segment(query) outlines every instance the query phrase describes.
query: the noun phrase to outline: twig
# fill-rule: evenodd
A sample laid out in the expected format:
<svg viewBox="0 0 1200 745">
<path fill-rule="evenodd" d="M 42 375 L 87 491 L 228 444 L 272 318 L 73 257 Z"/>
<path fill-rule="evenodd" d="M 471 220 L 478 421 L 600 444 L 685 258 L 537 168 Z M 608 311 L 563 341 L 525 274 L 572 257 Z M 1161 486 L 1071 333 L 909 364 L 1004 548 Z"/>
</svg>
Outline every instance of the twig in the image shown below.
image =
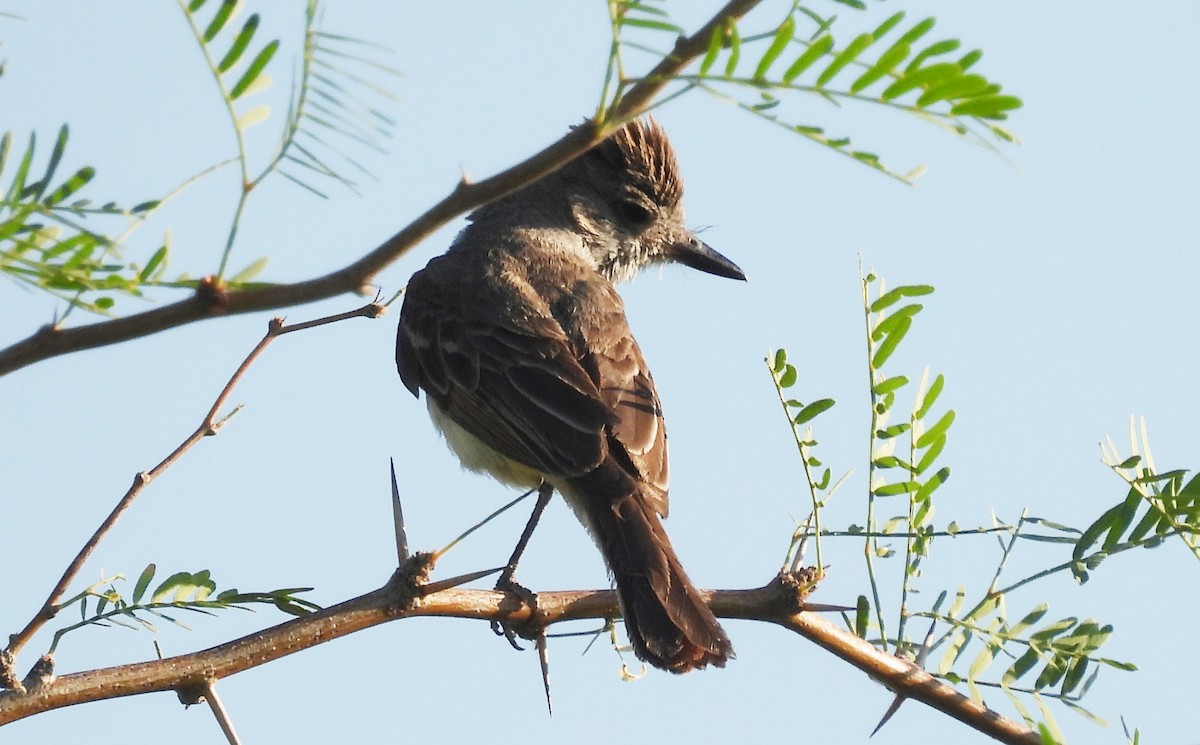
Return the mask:
<svg viewBox="0 0 1200 745">
<path fill-rule="evenodd" d="M 358 260 L 327 275 L 297 283 L 230 291 L 216 281 L 203 286 L 190 298 L 149 311 L 79 327 L 62 329 L 47 325 L 25 338 L 0 351 L 0 376 L 59 355 L 122 342 L 211 317 L 276 309 L 332 297 L 347 292 L 362 292 L 380 272 L 461 213 L 474 209 L 509 193 L 553 171 L 594 146 L 626 122 L 643 113 L 659 93 L 694 59 L 706 52 L 712 32 L 721 24 L 744 15 L 762 0 L 732 0 L 694 35 L 680 38 L 672 52 L 622 97 L 603 123 L 585 122 L 545 149 L 513 167 L 478 182 L 460 181 L 453 191 L 402 230 Z"/>
<path fill-rule="evenodd" d="M 216 435 L 228 418 L 217 420 L 217 414 L 224 407 L 237 383 L 270 342 L 281 335 L 354 317 L 376 317 L 383 312 L 383 307 L 377 303 L 371 303 L 356 310 L 302 323 L 286 326 L 281 318 L 272 319 L 268 325 L 268 331 L 235 371 L 223 388 L 198 427 L 164 459 L 149 471 L 136 474 L 132 485 L 70 563 L 40 609 L 20 632 L 10 636 L 8 645 L 0 656 L 0 681 L 17 690 L 21 689 L 20 683 L 14 686 L 16 657 L 28 642 L 58 611 L 57 604 L 102 540 L 145 488 L 176 462 L 204 437 Z"/>
</svg>

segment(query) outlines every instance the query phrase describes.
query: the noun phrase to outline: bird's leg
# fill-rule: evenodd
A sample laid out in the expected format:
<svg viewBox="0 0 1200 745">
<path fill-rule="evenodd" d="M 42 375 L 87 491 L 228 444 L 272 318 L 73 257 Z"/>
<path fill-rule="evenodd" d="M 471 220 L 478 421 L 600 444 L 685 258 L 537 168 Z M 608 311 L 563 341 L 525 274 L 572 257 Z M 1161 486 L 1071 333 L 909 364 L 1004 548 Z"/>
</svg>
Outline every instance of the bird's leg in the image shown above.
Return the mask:
<svg viewBox="0 0 1200 745">
<path fill-rule="evenodd" d="M 545 481 L 538 488 L 537 498 L 530 517 L 511 555 L 496 584 L 497 590 L 514 594 L 521 598 L 532 609 L 536 609 L 537 602 L 536 594 L 516 582 L 514 578 L 517 567 L 531 537 L 553 493 L 553 487 Z M 499 635 L 505 636 L 514 648 L 521 649 L 516 640 L 516 633 L 508 624 L 498 621 L 493 621 L 492 628 Z"/>
<path fill-rule="evenodd" d="M 553 493 L 553 486 L 545 482 L 539 485 L 537 498 L 530 517 L 508 561 L 497 582 L 497 589 L 508 589 L 512 585 L 516 585 L 513 579 L 520 559 L 523 554 L 532 535 Z"/>
</svg>

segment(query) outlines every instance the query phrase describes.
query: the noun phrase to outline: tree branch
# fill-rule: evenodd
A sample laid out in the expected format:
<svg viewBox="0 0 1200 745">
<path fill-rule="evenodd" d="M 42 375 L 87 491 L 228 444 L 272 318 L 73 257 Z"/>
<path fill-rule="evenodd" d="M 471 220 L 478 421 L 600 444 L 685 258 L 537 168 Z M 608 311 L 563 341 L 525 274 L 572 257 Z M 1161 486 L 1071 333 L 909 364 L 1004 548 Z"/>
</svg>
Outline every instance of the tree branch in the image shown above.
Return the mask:
<svg viewBox="0 0 1200 745">
<path fill-rule="evenodd" d="M 197 653 L 44 679 L 45 683 L 24 693 L 9 691 L 0 694 L 0 726 L 35 714 L 75 704 L 154 692 L 189 690 L 360 630 L 403 618 L 433 616 L 493 620 L 539 628 L 567 620 L 615 618 L 621 613 L 614 591 L 538 592 L 536 612 L 515 596 L 497 591 L 451 588 L 423 595 L 429 555 L 418 554 L 381 589 L 319 611 Z M 810 587 L 805 569 L 797 574 L 782 574 L 760 589 L 705 592 L 713 611 L 720 617 L 764 621 L 792 630 L 852 664 L 892 690 L 937 709 L 1002 742 L 1032 745 L 1042 742 L 1035 732 L 984 707 L 907 661 L 882 652 L 864 640 L 817 616 L 803 600 Z"/>
<path fill-rule="evenodd" d="M 589 121 L 573 129 L 556 142 L 523 162 L 479 182 L 461 181 L 452 192 L 395 235 L 353 263 L 324 276 L 296 283 L 240 290 L 228 290 L 211 282 L 201 286 L 192 297 L 154 310 L 74 328 L 58 328 L 47 324 L 26 338 L 0 351 L 0 376 L 56 356 L 131 340 L 207 318 L 281 308 L 328 298 L 347 292 L 363 293 L 378 274 L 456 216 L 486 204 L 552 172 L 600 142 L 623 123 L 639 115 L 684 67 L 706 51 L 712 32 L 723 23 L 740 18 L 762 0 L 732 0 L 695 34 L 680 38 L 673 50 L 623 96 L 605 122 Z"/>
<path fill-rule="evenodd" d="M 765 619 L 796 632 L 859 669 L 897 694 L 926 704 L 1001 742 L 1025 745 L 1040 745 L 1043 741 L 1039 735 L 1021 723 L 1004 717 L 960 692 L 909 661 L 881 651 L 863 639 L 810 612 L 801 612 L 779 619 Z"/>
</svg>

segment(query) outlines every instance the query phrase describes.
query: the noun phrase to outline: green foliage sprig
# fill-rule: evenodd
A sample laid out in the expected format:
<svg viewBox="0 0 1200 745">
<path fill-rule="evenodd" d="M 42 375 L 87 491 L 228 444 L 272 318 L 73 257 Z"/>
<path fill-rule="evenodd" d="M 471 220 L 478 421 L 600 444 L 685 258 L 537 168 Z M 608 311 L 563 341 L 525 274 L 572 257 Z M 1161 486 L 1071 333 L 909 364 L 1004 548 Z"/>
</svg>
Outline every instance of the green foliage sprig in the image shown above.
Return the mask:
<svg viewBox="0 0 1200 745">
<path fill-rule="evenodd" d="M 955 410 L 947 410 L 935 419 L 929 417 L 944 388 L 944 377 L 939 373 L 930 384 L 927 367 L 906 421 L 888 425 L 900 391 L 909 385 L 909 377 L 885 373 L 884 367 L 912 327 L 914 318 L 925 306 L 905 300 L 931 294 L 934 288 L 927 285 L 905 285 L 884 292 L 884 282 L 870 273 L 861 280 L 870 382 L 870 451 L 864 552 L 881 638 L 888 647 L 873 559 L 890 557 L 892 549 L 879 544 L 877 507 L 880 499 L 904 497 L 907 513 L 889 518 L 883 532 L 903 528 L 905 543 L 905 559 L 896 639 L 904 641 L 909 597 L 934 537 L 934 503 L 931 495 L 951 476 L 949 467 L 934 468 L 947 442 L 947 432 L 955 419 Z M 902 457 L 894 454 L 898 446 L 908 450 Z"/>
<path fill-rule="evenodd" d="M 1007 609 L 1011 593 L 1051 574 L 1094 568 L 1108 554 L 1134 547 L 1160 544 L 1168 535 L 1178 535 L 1191 549 L 1195 544 L 1200 478 L 1184 483 L 1181 470 L 1158 474 L 1151 465 L 1135 471 L 1149 450 L 1148 441 L 1131 439 L 1134 456 L 1121 460 L 1110 442 L 1105 452 L 1106 462 L 1131 485 L 1130 496 L 1084 531 L 1023 513 L 1013 526 L 994 518 L 991 526 L 964 530 L 954 523 L 938 526 L 934 499 L 951 474 L 941 460 L 955 416 L 954 409 L 938 409 L 947 381 L 925 369 L 908 409 L 899 409 L 899 395 L 911 384 L 910 378 L 887 368 L 925 306 L 913 300 L 933 293 L 931 285 L 905 285 L 888 290 L 880 278 L 868 273 L 861 280 L 870 391 L 868 481 L 865 524 L 832 531 L 821 514 L 829 509 L 828 495 L 845 481 L 845 477 L 831 487 L 831 471 L 814 456 L 813 419 L 833 406 L 832 399 L 819 399 L 808 405 L 784 392 L 797 386 L 799 372 L 781 349 L 768 362 L 774 384 L 800 452 L 814 513 L 794 532 L 789 552 L 810 536 L 815 539 L 820 557 L 820 538 L 854 538 L 863 541 L 869 594 L 859 596 L 853 618 L 846 617 L 847 628 L 882 648 L 922 663 L 934 649 L 944 649 L 933 674 L 951 683 L 964 685 L 972 697 L 982 702 L 984 688 L 1001 689 L 1025 721 L 1057 741 L 1062 739 L 1047 702 L 1053 700 L 1101 724 L 1102 720 L 1080 704 L 1104 667 L 1128 671 L 1136 666 L 1099 654 L 1114 628 L 1095 620 L 1071 617 L 1045 622 L 1050 606 L 1041 601 L 1016 621 L 1010 621 Z M 922 568 L 936 539 L 987 536 L 1000 537 L 1002 550 L 991 582 L 975 603 L 968 606 L 966 586 L 960 586 L 945 611 L 946 592 L 942 591 L 928 611 L 912 608 Z M 1002 587 L 1000 580 L 1018 541 L 1073 546 L 1074 558 Z M 897 589 L 897 619 L 893 627 L 887 621 L 882 561 L 904 556 Z M 914 638 L 909 629 L 911 619 L 920 617 L 934 622 L 924 638 Z M 899 498 L 905 506 L 889 515 L 879 514 Z M 905 543 L 902 555 L 891 546 L 896 540 Z M 1033 701 L 1039 713 L 1035 718 L 1026 702 Z M 937 624 L 946 628 L 939 636 L 932 634 Z"/>
<path fill-rule="evenodd" d="M 1102 666 L 1128 671 L 1138 669 L 1133 664 L 1100 656 L 1095 654 L 1113 633 L 1112 625 L 1102 625 L 1093 619 L 1062 618 L 1039 626 L 1050 609 L 1047 603 L 1040 603 L 1014 623 L 1008 619 L 1004 593 L 991 596 L 963 614 L 965 589 L 960 586 L 948 611 L 938 612 L 948 593 L 942 592 L 931 611 L 915 614 L 945 624 L 950 628 L 936 646 L 946 645 L 936 674 L 951 683 L 965 683 L 974 698 L 983 700 L 979 687 L 1001 688 L 1023 718 L 1032 725 L 1036 721 L 1023 704 L 1020 694 L 1031 696 L 1041 710 L 1044 722 L 1053 731 L 1057 731 L 1053 718 L 1043 705 L 1043 699 L 1053 699 L 1103 726 L 1105 722 L 1079 703 L 1094 683 Z M 1004 667 L 998 682 L 981 679 L 998 659 L 1012 660 Z M 954 668 L 964 659 L 964 652 L 973 641 L 979 649 L 963 670 Z M 1015 684 L 1034 670 L 1037 674 L 1032 684 L 1021 687 Z"/>
<path fill-rule="evenodd" d="M 824 570 L 821 543 L 822 529 L 820 519 L 821 512 L 849 476 L 849 471 L 836 481 L 832 483 L 832 470 L 816 457 L 814 451 L 818 443 L 813 434 L 812 420 L 834 406 L 835 400 L 828 398 L 815 400 L 807 404 L 785 395 L 785 390 L 794 387 L 798 381 L 798 369 L 788 361 L 786 349 L 779 349 L 766 359 L 783 410 L 788 419 L 792 435 L 799 452 L 812 507 L 809 519 L 795 530 L 784 565 L 788 565 L 800 559 L 804 539 L 808 536 L 810 529 L 815 537 L 816 566 L 820 575 Z M 821 469 L 819 476 L 815 475 L 815 469 Z"/>
<path fill-rule="evenodd" d="M 885 165 L 876 153 L 853 148 L 849 137 L 828 134 L 823 127 L 780 113 L 784 94 L 798 93 L 815 96 L 837 107 L 843 100 L 881 105 L 916 115 L 990 147 L 994 141 L 1015 142 L 1015 136 L 1000 123 L 1023 102 L 975 69 L 983 54 L 977 49 L 963 53 L 960 39 L 926 40 L 936 21 L 931 17 L 905 25 L 906 13 L 896 11 L 871 29 L 857 33 L 846 43 L 843 34 L 833 35 L 838 16 L 821 14 L 812 8 L 818 3 L 795 1 L 780 23 L 767 30 L 747 34 L 735 23 L 727 23 L 713 34 L 707 53 L 698 64 L 698 71 L 677 77 L 679 88 L 657 105 L 697 88 L 894 178 L 911 184 L 923 171 L 923 166 L 901 173 Z M 609 0 L 613 47 L 599 117 L 616 104 L 625 88 L 639 79 L 626 76 L 623 50 L 648 50 L 640 37 L 681 33 L 663 10 L 649 2 Z M 837 0 L 842 6 L 865 11 L 865 2 Z"/>
<path fill-rule="evenodd" d="M 0 183 L 9 183 L 0 202 L 0 270 L 12 280 L 50 292 L 74 306 L 98 313 L 107 313 L 115 303 L 113 295 L 141 296 L 142 285 L 158 279 L 166 266 L 168 248 L 164 241 L 144 267 L 120 260 L 120 237 L 102 232 L 95 224 L 97 220 L 123 221 L 127 232 L 142 222 L 159 204 L 159 200 L 146 201 L 127 208 L 110 201 L 100 205 L 79 195 L 97 174 L 94 167 L 84 165 L 65 177 L 59 178 L 69 138 L 68 126 L 61 126 L 45 165 L 36 176 L 33 168 L 38 140 L 34 133 L 19 156 L 14 149 L 15 134 L 10 130 L 0 137 Z"/>
<path fill-rule="evenodd" d="M 88 626 L 119 626 L 131 629 L 141 629 L 158 632 L 152 619 L 161 619 L 186 629 L 187 625 L 168 613 L 177 610 L 215 616 L 216 611 L 229 609 L 252 610 L 255 605 L 269 605 L 291 615 L 300 616 L 319 610 L 320 606 L 297 596 L 313 588 L 285 588 L 262 592 L 242 592 L 236 589 L 227 589 L 218 593 L 207 569 L 195 573 L 177 572 L 164 579 L 150 592 L 157 567 L 152 562 L 141 572 L 128 599 L 117 590 L 116 583 L 124 578 L 120 575 L 102 579 L 55 607 L 56 612 L 78 604 L 81 620 L 56 631 L 49 652 L 54 653 L 63 635 Z"/>
<path fill-rule="evenodd" d="M 257 259 L 226 275 L 238 228 L 251 192 L 274 172 L 324 198 L 317 181 L 327 178 L 355 191 L 358 182 L 343 173 L 348 168 L 361 175 L 372 176 L 345 143 L 380 153 L 395 124 L 376 102 L 395 96 L 362 67 L 387 80 L 399 72 L 356 50 L 373 47 L 350 37 L 324 32 L 318 26 L 319 4 L 314 0 L 307 2 L 302 59 L 278 144 L 261 169 L 253 172 L 245 134 L 252 127 L 270 119 L 271 107 L 254 101 L 272 85 L 269 71 L 281 46 L 279 39 L 261 39 L 262 17 L 255 12 L 243 21 L 238 20 L 239 0 L 180 0 L 179 4 L 227 110 L 236 143 L 236 156 L 204 169 L 167 194 L 126 208 L 113 201 L 99 202 L 82 194 L 96 175 L 96 167 L 84 164 L 63 178 L 59 173 L 66 160 L 69 129 L 63 124 L 44 164 L 37 167 L 37 134 L 31 134 L 23 151 L 17 146 L 14 132 L 6 132 L 0 140 L 0 271 L 14 281 L 46 291 L 68 304 L 60 321 L 74 308 L 111 316 L 119 298 L 144 298 L 149 288 L 195 289 L 200 282 L 184 272 L 169 280 L 165 275 L 172 258 L 170 233 L 137 255 L 146 256 L 144 263 L 130 258 L 129 238 L 159 208 L 198 181 L 231 162 L 241 169 L 240 193 L 216 273 L 230 287 L 247 288 L 260 285 L 252 280 L 266 267 L 266 258 Z"/>
<path fill-rule="evenodd" d="M 272 81 L 266 69 L 280 47 L 277 38 L 261 44 L 254 40 L 261 21 L 257 12 L 239 26 L 231 21 L 242 0 L 222 0 L 209 14 L 206 0 L 178 0 L 221 96 L 235 134 L 243 185 L 216 275 L 224 278 L 235 243 L 238 223 L 254 188 L 276 172 L 319 197 L 326 196 L 311 181 L 281 167 L 288 163 L 299 167 L 311 176 L 329 178 L 352 190 L 357 185 L 330 161 L 335 156 L 364 175 L 371 173 L 333 139 L 321 135 L 326 132 L 382 153 L 382 141 L 391 136 L 393 121 L 359 91 L 365 90 L 395 100 L 385 88 L 351 71 L 345 63 L 362 63 L 392 75 L 399 74 L 390 67 L 342 48 L 348 45 L 365 43 L 349 37 L 325 33 L 318 28 L 319 3 L 311 0 L 306 5 L 303 51 L 296 85 L 275 152 L 260 171 L 252 173 L 245 135 L 249 128 L 270 118 L 270 107 L 261 103 L 245 109 L 243 99 L 266 90 Z M 229 279 L 231 285 L 243 285 L 267 265 L 262 257 Z"/>
<path fill-rule="evenodd" d="M 1200 474 L 1185 481 L 1187 470 L 1179 469 L 1160 472 L 1155 465 L 1144 418 L 1137 427 L 1132 417 L 1129 426 L 1130 456 L 1122 459 L 1110 437 L 1102 447 L 1102 459 L 1130 488 L 1124 500 L 1107 510 L 1093 523 L 1081 533 L 1074 547 L 1071 571 L 1079 582 L 1086 582 L 1089 577 L 1088 570 L 1094 569 L 1109 555 L 1133 548 L 1154 548 L 1172 536 L 1177 538 L 1196 558 L 1200 559 Z"/>
</svg>

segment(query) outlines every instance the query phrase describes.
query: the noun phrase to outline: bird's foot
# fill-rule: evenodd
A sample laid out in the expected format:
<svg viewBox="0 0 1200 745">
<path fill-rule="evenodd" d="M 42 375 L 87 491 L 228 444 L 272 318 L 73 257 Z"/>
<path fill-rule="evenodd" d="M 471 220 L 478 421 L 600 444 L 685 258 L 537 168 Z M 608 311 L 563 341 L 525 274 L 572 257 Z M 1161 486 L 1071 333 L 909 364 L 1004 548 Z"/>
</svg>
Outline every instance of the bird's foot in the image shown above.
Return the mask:
<svg viewBox="0 0 1200 745">
<path fill-rule="evenodd" d="M 517 599 L 520 603 L 509 611 L 513 612 L 525 608 L 529 608 L 529 618 L 518 622 L 497 619 L 491 622 L 492 629 L 497 635 L 504 636 L 513 648 L 520 651 L 524 649 L 517 641 L 518 636 L 532 641 L 541 634 L 541 630 L 534 623 L 537 613 L 537 594 L 520 584 L 514 578 L 515 566 L 504 570 L 496 584 L 495 589 Z"/>
</svg>

